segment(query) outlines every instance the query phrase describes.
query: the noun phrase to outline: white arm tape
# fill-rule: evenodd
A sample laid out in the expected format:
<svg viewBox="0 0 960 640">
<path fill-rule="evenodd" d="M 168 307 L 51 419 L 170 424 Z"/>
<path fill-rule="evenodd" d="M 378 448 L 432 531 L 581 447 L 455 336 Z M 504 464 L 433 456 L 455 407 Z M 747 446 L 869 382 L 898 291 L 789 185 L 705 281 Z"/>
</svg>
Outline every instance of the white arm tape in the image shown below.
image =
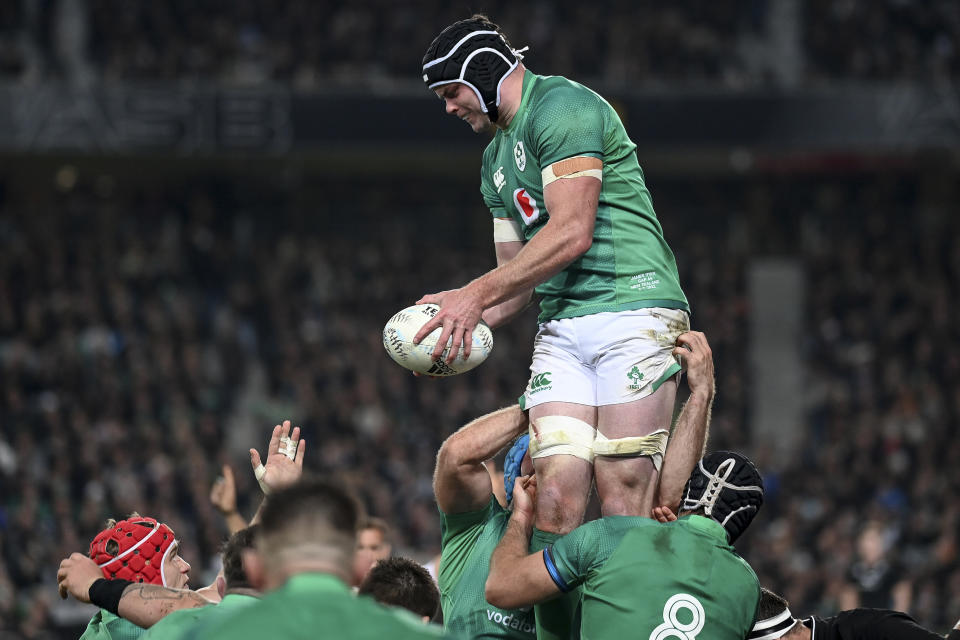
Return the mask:
<svg viewBox="0 0 960 640">
<path fill-rule="evenodd" d="M 659 429 L 650 434 L 645 436 L 609 439 L 598 432 L 593 447 L 593 451 L 596 456 L 617 457 L 638 457 L 647 456 L 651 458 L 658 473 L 662 464 L 663 456 L 666 450 L 669 434 L 666 429 Z"/>
<path fill-rule="evenodd" d="M 602 170 L 603 164 L 600 159 L 588 156 L 576 156 L 556 162 L 542 170 L 541 174 L 543 188 L 559 179 L 570 179 L 582 177 L 592 177 L 602 181 Z"/>
<path fill-rule="evenodd" d="M 530 436 L 529 450 L 532 458 L 539 458 L 557 455 L 572 455 L 592 463 L 594 457 L 593 444 L 597 433 L 595 428 L 590 424 L 572 417 L 555 415 L 557 416 L 545 416 L 531 422 L 529 430 Z"/>
<path fill-rule="evenodd" d="M 516 221 L 506 218 L 493 218 L 494 234 L 494 242 L 501 242 L 523 241 L 524 238 L 519 225 Z"/>
</svg>

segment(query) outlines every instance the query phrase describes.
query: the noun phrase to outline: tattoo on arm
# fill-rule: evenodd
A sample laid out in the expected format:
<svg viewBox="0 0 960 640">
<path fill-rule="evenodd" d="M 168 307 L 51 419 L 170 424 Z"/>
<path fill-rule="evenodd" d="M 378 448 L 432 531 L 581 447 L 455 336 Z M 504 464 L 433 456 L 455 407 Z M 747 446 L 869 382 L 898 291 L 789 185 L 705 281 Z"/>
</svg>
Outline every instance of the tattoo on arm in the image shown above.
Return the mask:
<svg viewBox="0 0 960 640">
<path fill-rule="evenodd" d="M 119 605 L 120 616 L 142 627 L 148 628 L 168 614 L 176 610 L 196 608 L 208 605 L 212 603 L 199 594 L 188 589 L 175 589 L 153 584 L 142 584 L 138 583 L 129 586 L 125 589 Z"/>
<path fill-rule="evenodd" d="M 196 595 L 189 591 L 178 589 L 174 589 L 157 585 L 150 584 L 146 585 L 140 584 L 134 586 L 135 588 L 133 593 L 140 598 L 144 600 L 181 600 L 185 598 L 189 595 Z M 123 595 L 124 598 L 131 592 L 127 591 Z"/>
</svg>

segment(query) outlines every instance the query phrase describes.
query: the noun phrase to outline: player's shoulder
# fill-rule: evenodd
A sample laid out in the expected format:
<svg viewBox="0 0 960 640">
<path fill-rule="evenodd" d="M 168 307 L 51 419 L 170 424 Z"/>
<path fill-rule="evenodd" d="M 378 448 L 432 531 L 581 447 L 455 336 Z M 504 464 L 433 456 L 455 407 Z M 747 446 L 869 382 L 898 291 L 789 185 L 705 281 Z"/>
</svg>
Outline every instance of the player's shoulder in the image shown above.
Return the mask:
<svg viewBox="0 0 960 640">
<path fill-rule="evenodd" d="M 725 553 L 729 553 L 730 561 L 730 568 L 729 577 L 732 579 L 739 571 L 739 576 L 746 588 L 751 589 L 755 589 L 758 599 L 760 595 L 760 584 L 759 579 L 751 565 L 731 547 Z"/>
<path fill-rule="evenodd" d="M 495 133 L 484 149 L 482 159 L 484 164 L 486 164 L 494 158 L 500 143 L 500 136 Z"/>
<path fill-rule="evenodd" d="M 500 513 L 508 513 L 499 503 L 495 495 L 491 493 L 486 503 L 480 508 L 468 510 L 460 510 L 452 509 L 448 512 L 438 507 L 438 511 L 442 521 L 463 521 L 477 523 L 486 522 L 492 519 L 496 515 Z"/>
<path fill-rule="evenodd" d="M 660 526 L 662 524 L 652 518 L 640 516 L 618 516 L 606 516 L 596 520 L 598 527 L 602 527 L 604 531 L 609 532 L 629 531 L 629 530 L 653 528 Z"/>
<path fill-rule="evenodd" d="M 603 105 L 605 102 L 601 96 L 586 86 L 562 76 L 534 76 L 535 84 L 531 91 L 531 109 L 539 113 L 552 111 L 557 108 L 566 105 L 567 110 L 571 105 L 584 108 Z"/>
<path fill-rule="evenodd" d="M 648 523 L 653 521 L 647 518 L 628 516 L 606 516 L 585 523 L 576 528 L 570 535 L 576 534 L 577 539 L 583 541 L 590 541 L 599 538 L 605 538 L 622 537 L 625 533 L 638 527 L 644 526 Z"/>
<path fill-rule="evenodd" d="M 583 93 L 595 94 L 594 92 L 585 86 L 575 81 L 563 76 L 555 75 L 535 75 L 534 80 L 535 84 L 532 89 L 534 97 L 548 97 L 570 95 L 577 95 Z"/>
</svg>

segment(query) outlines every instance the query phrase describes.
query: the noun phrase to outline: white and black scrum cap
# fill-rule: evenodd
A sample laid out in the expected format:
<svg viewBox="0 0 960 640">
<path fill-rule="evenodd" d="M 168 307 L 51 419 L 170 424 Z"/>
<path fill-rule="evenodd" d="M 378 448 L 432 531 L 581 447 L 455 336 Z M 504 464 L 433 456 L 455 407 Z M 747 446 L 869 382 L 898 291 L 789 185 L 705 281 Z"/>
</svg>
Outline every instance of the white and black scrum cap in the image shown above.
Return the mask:
<svg viewBox="0 0 960 640">
<path fill-rule="evenodd" d="M 757 618 L 746 640 L 775 640 L 784 636 L 799 622 L 790 611 L 788 603 L 784 598 L 765 588 L 761 588 L 760 600 L 757 606 Z"/>
<path fill-rule="evenodd" d="M 698 462 L 684 488 L 681 510 L 692 511 L 702 508 L 705 514 L 719 523 L 727 530 L 729 543 L 733 543 L 749 525 L 762 504 L 764 495 L 762 478 L 751 461 L 739 453 L 727 451 L 719 451 L 707 455 Z"/>
<path fill-rule="evenodd" d="M 422 77 L 428 88 L 433 89 L 446 84 L 461 83 L 470 88 L 477 96 L 483 109 L 493 122 L 497 120 L 500 101 L 500 87 L 505 77 L 517 67 L 522 57 L 521 53 L 511 48 L 493 23 L 479 18 L 469 18 L 455 23 L 445 28 L 432 42 L 423 58 Z"/>
<path fill-rule="evenodd" d="M 793 616 L 789 608 L 785 608 L 782 612 L 766 619 L 757 621 L 748 635 L 746 640 L 774 640 L 783 636 L 794 627 L 797 621 Z"/>
</svg>

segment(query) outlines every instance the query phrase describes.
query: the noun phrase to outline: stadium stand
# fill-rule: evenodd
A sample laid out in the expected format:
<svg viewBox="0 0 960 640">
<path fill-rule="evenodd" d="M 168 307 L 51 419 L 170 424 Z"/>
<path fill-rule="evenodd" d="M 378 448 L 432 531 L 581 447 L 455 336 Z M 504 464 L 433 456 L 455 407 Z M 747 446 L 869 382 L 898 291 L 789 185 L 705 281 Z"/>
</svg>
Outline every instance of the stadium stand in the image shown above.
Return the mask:
<svg viewBox="0 0 960 640">
<path fill-rule="evenodd" d="M 435 278 L 416 257 L 445 239 L 387 224 L 390 233 L 369 237 L 362 213 L 352 233 L 337 227 L 336 212 L 351 206 L 349 186 L 329 186 L 325 211 L 303 211 L 287 191 L 223 180 L 222 176 L 172 185 L 99 194 L 81 183 L 68 193 L 6 187 L 0 236 L 0 478 L 1 583 L 11 595 L 3 603 L 17 627 L 49 624 L 50 567 L 97 531 L 105 515 L 138 508 L 158 514 L 182 532 L 184 554 L 210 567 L 224 530 L 207 498 L 240 404 L 266 425 L 278 412 L 297 416 L 314 443 L 306 465 L 334 472 L 360 489 L 372 512 L 386 514 L 396 526 L 397 548 L 432 554 L 439 540 L 429 478 L 441 438 L 472 416 L 508 402 L 525 383 L 527 371 L 509 358 L 526 347 L 534 318 L 500 331 L 492 362 L 472 373 L 436 383 L 417 380 L 382 356 L 379 333 L 383 320 Z M 722 179 L 656 181 L 657 203 L 669 237 L 676 238 L 678 259 L 699 326 L 711 337 L 719 380 L 710 448 L 739 447 L 762 459 L 749 440 L 747 341 L 743 268 L 751 256 L 774 252 L 799 256 L 811 277 L 807 336 L 809 429 L 792 463 L 771 474 L 766 526 L 745 539 L 743 549 L 765 583 L 785 593 L 804 610 L 832 610 L 861 521 L 879 518 L 917 586 L 913 615 L 935 629 L 955 613 L 957 511 L 938 498 L 957 491 L 957 480 L 937 471 L 957 464 L 960 448 L 948 436 L 960 416 L 956 396 L 960 362 L 946 346 L 958 340 L 954 322 L 960 274 L 957 222 L 941 204 L 957 198 L 957 182 L 910 173 L 873 176 Z M 493 260 L 485 241 L 448 253 L 451 283 Z M 366 219 L 388 206 L 413 218 L 415 201 L 368 195 Z M 250 473 L 237 473 L 240 496 L 256 495 Z"/>
</svg>

